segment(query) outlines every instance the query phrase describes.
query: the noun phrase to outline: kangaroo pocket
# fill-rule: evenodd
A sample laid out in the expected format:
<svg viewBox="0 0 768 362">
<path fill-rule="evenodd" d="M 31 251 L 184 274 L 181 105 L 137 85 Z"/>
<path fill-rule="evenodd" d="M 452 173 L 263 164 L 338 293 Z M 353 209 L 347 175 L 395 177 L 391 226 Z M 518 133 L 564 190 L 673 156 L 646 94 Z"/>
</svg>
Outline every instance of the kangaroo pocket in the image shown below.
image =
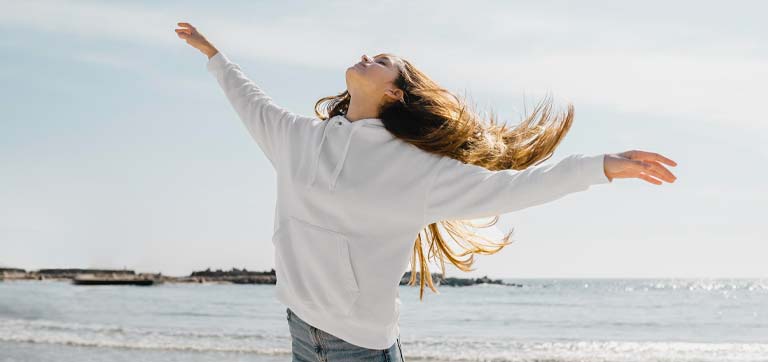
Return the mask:
<svg viewBox="0 0 768 362">
<path fill-rule="evenodd" d="M 288 217 L 273 236 L 273 242 L 275 246 L 277 278 L 276 292 L 280 296 L 290 295 L 302 301 L 304 305 L 325 313 L 341 315 L 348 315 L 360 293 L 350 258 L 348 239 L 344 234 L 315 225 L 293 217 Z"/>
</svg>

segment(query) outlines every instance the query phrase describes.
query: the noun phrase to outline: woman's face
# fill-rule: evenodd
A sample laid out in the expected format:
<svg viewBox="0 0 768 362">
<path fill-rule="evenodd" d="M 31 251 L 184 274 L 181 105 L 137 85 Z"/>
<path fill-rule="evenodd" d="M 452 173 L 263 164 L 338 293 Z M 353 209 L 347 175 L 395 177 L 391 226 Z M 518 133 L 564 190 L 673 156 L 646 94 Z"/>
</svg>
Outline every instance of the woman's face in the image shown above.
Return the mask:
<svg viewBox="0 0 768 362">
<path fill-rule="evenodd" d="M 353 98 L 360 97 L 375 103 L 387 102 L 393 100 L 401 99 L 403 94 L 401 90 L 397 89 L 393 82 L 399 74 L 396 64 L 399 60 L 385 55 L 378 55 L 372 58 L 362 54 L 361 61 L 346 69 L 346 76 L 347 90 Z M 387 101 L 382 97 L 388 97 Z"/>
</svg>

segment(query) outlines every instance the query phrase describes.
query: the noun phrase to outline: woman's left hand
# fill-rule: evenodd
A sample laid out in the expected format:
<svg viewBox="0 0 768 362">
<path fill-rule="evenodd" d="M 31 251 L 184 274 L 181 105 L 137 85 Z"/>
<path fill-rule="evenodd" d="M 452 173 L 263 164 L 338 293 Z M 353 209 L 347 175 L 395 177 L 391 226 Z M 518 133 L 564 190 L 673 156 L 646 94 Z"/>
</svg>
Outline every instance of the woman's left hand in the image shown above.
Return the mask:
<svg viewBox="0 0 768 362">
<path fill-rule="evenodd" d="M 198 31 L 196 27 L 186 22 L 180 22 L 176 24 L 182 28 L 175 29 L 178 37 L 185 40 L 190 45 L 205 54 L 209 59 L 217 53 L 218 51 L 205 37 L 202 33 Z"/>
<path fill-rule="evenodd" d="M 615 154 L 606 154 L 604 158 L 604 172 L 611 182 L 615 178 L 639 178 L 653 184 L 660 185 L 663 183 L 657 179 L 672 183 L 677 178 L 665 167 L 660 163 L 664 163 L 671 166 L 677 166 L 676 162 L 657 153 L 638 150 L 632 150 Z"/>
</svg>

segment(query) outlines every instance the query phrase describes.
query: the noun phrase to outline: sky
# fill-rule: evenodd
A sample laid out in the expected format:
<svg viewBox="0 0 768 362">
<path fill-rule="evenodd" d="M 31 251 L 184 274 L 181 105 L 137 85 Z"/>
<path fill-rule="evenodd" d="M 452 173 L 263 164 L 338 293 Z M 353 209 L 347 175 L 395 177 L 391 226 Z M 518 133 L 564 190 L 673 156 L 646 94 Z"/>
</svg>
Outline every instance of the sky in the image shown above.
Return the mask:
<svg viewBox="0 0 768 362">
<path fill-rule="evenodd" d="M 206 268 L 268 270 L 274 267 L 272 243 L 276 182 L 272 166 L 249 135 L 206 66 L 207 57 L 176 36 L 177 22 L 190 22 L 284 108 L 310 116 L 317 99 L 345 90 L 344 71 L 364 54 L 393 53 L 408 59 L 444 87 L 468 98 L 482 111 L 492 111 L 511 126 L 519 122 L 548 91 L 562 109 L 568 101 L 576 107 L 573 125 L 547 164 L 571 154 L 617 153 L 633 149 L 657 152 L 677 162 L 675 182 L 655 185 L 639 179 L 618 179 L 549 203 L 502 215 L 497 225 L 503 232 L 513 230 L 513 243 L 494 255 L 477 255 L 472 273 L 448 267 L 449 277 L 544 278 L 768 277 L 768 234 L 765 217 L 768 206 L 768 122 L 764 113 L 768 98 L 768 24 L 763 19 L 768 7 L 764 2 L 645 1 L 641 2 L 567 1 L 510 2 L 422 1 L 227 2 L 225 7 L 202 1 L 0 1 L 0 267 L 39 268 L 123 268 L 181 276 Z"/>
</svg>

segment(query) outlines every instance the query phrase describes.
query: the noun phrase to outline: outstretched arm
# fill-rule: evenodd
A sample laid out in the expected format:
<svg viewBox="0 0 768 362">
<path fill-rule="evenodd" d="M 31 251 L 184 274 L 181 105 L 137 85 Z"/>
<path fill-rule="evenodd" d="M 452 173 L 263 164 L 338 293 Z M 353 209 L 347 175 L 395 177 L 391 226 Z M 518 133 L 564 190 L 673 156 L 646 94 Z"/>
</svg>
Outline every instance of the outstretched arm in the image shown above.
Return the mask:
<svg viewBox="0 0 768 362">
<path fill-rule="evenodd" d="M 253 138 L 258 144 L 275 168 L 280 161 L 281 148 L 286 145 L 291 126 L 296 120 L 297 116 L 274 103 L 266 93 L 246 76 L 238 65 L 232 62 L 222 52 L 218 52 L 209 59 L 207 66 L 208 71 L 212 73 L 221 87 L 230 103 L 233 107 Z"/>
<path fill-rule="evenodd" d="M 572 154 L 553 164 L 545 164 L 529 167 L 523 170 L 508 170 L 492 171 L 480 166 L 465 163 L 449 157 L 441 158 L 432 182 L 432 186 L 427 192 L 424 220 L 426 225 L 442 220 L 471 219 L 494 216 L 545 203 L 559 199 L 568 194 L 588 189 L 591 185 L 612 183 L 614 178 L 639 178 L 659 186 L 661 182 L 650 176 L 672 183 L 677 178 L 660 163 L 676 166 L 675 162 L 657 153 L 634 150 L 615 154 L 598 154 L 594 155 Z"/>
<path fill-rule="evenodd" d="M 467 164 L 449 157 L 441 158 L 431 187 L 428 191 L 425 209 L 425 224 L 442 220 L 473 219 L 498 215 L 556 200 L 568 194 L 587 189 L 591 185 L 612 182 L 604 172 L 604 154 L 586 156 L 579 154 L 573 154 L 554 164 L 546 164 L 529 167 L 523 170 L 505 170 L 493 171 L 477 165 Z"/>
<path fill-rule="evenodd" d="M 216 79 L 228 100 L 251 135 L 265 154 L 276 170 L 282 149 L 286 145 L 291 128 L 297 120 L 298 115 L 288 111 L 273 102 L 271 98 L 263 90 L 247 77 L 238 64 L 232 62 L 226 55 L 219 51 L 208 41 L 191 25 L 187 23 L 178 23 L 184 29 L 177 29 L 177 33 L 191 45 L 208 56 L 207 69 Z"/>
</svg>

